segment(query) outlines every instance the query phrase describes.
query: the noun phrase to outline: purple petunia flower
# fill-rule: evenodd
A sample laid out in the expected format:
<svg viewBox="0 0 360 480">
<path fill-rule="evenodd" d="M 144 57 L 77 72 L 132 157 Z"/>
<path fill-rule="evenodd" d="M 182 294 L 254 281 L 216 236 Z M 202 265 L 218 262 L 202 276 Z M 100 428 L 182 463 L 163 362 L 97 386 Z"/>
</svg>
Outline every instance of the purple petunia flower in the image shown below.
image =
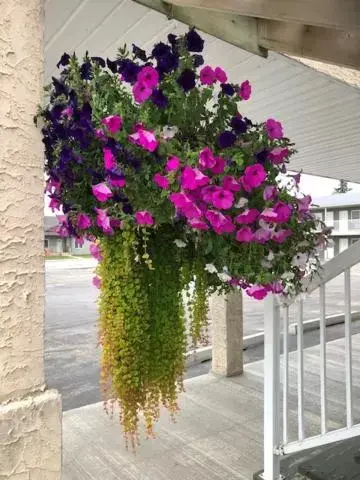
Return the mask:
<svg viewBox="0 0 360 480">
<path fill-rule="evenodd" d="M 186 46 L 188 51 L 191 52 L 202 52 L 204 47 L 204 41 L 196 31 L 195 29 L 191 29 L 185 36 Z"/>
<path fill-rule="evenodd" d="M 116 73 L 118 69 L 118 67 L 119 61 L 117 60 L 113 61 L 108 58 L 107 58 L 106 62 L 107 66 L 112 73 Z"/>
<path fill-rule="evenodd" d="M 198 68 L 200 66 L 204 64 L 204 59 L 202 55 L 196 54 L 192 56 L 194 68 Z"/>
<path fill-rule="evenodd" d="M 134 57 L 145 62 L 147 61 L 147 56 L 145 51 L 134 44 L 132 45 L 132 49 Z"/>
<path fill-rule="evenodd" d="M 268 157 L 268 153 L 269 153 L 267 149 L 264 149 L 260 151 L 256 153 L 255 152 L 255 157 L 259 163 L 264 164 Z"/>
<path fill-rule="evenodd" d="M 166 108 L 168 104 L 168 99 L 160 89 L 155 89 L 152 94 L 151 97 L 152 102 L 157 106 L 160 108 Z"/>
<path fill-rule="evenodd" d="M 236 136 L 233 132 L 229 131 L 225 131 L 221 133 L 218 139 L 218 144 L 220 148 L 226 148 L 230 147 L 234 144 L 236 140 Z"/>
<path fill-rule="evenodd" d="M 153 57 L 158 60 L 162 57 L 171 53 L 171 47 L 162 42 L 159 42 L 157 45 L 156 43 L 152 51 L 152 57 Z"/>
<path fill-rule="evenodd" d="M 221 86 L 222 92 L 227 95 L 229 96 L 233 96 L 235 92 L 235 90 L 233 86 L 231 84 L 227 83 L 222 83 Z"/>
<path fill-rule="evenodd" d="M 122 78 L 125 82 L 127 82 L 133 84 L 136 82 L 138 73 L 140 69 L 139 65 L 129 59 L 124 59 L 119 62 L 118 70 L 120 74 L 121 72 Z"/>
<path fill-rule="evenodd" d="M 59 68 L 61 64 L 61 66 L 65 66 L 69 64 L 71 58 L 69 54 L 65 52 L 61 57 L 59 61 L 56 66 Z"/>
<path fill-rule="evenodd" d="M 247 128 L 247 126 L 244 120 L 238 116 L 234 116 L 231 121 L 231 126 L 234 131 L 238 134 L 242 134 L 246 132 Z"/>
<path fill-rule="evenodd" d="M 101 57 L 99 57 L 93 56 L 95 57 L 91 57 L 91 60 L 95 63 L 99 65 L 100 67 L 105 68 L 106 64 L 105 60 Z"/>
<path fill-rule="evenodd" d="M 83 63 L 80 68 L 80 75 L 83 80 L 90 80 L 92 77 L 92 66 L 90 61 L 87 61 Z"/>
<path fill-rule="evenodd" d="M 195 87 L 195 74 L 192 70 L 188 69 L 185 69 L 178 78 L 177 80 L 178 84 L 182 87 L 185 92 L 189 91 Z"/>
</svg>

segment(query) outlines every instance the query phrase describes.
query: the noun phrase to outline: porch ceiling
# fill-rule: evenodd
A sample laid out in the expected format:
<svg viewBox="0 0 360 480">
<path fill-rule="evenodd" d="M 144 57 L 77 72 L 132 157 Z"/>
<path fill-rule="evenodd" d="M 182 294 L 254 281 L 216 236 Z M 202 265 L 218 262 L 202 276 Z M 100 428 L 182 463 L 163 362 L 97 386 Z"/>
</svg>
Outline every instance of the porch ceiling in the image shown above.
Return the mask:
<svg viewBox="0 0 360 480">
<path fill-rule="evenodd" d="M 253 96 L 250 101 L 242 103 L 242 113 L 258 121 L 271 117 L 281 120 L 287 134 L 296 144 L 299 153 L 294 157 L 291 165 L 293 170 L 302 170 L 309 174 L 343 179 L 360 183 L 360 73 L 349 69 L 335 69 L 329 65 L 294 59 L 271 51 L 266 59 L 204 33 L 207 44 L 205 52 L 206 63 L 224 66 L 233 82 L 249 79 L 253 86 Z M 144 48 L 148 48 L 155 42 L 166 38 L 168 33 L 181 33 L 188 27 L 175 20 L 168 20 L 164 15 L 129 0 L 47 0 L 45 7 L 45 82 L 58 73 L 55 66 L 61 54 L 66 51 L 83 55 L 87 49 L 94 55 L 114 57 L 119 45 L 135 43 Z"/>
</svg>

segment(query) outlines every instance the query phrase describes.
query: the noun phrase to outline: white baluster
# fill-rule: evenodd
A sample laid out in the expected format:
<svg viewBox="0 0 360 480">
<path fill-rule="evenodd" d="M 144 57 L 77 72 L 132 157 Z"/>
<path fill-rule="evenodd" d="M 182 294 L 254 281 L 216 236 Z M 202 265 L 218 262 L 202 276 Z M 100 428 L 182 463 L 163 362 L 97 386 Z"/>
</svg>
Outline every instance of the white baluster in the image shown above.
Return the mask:
<svg viewBox="0 0 360 480">
<path fill-rule="evenodd" d="M 304 301 L 300 300 L 297 306 L 297 355 L 298 383 L 298 438 L 300 441 L 304 439 L 304 359 L 303 324 L 303 302 Z"/>
<path fill-rule="evenodd" d="M 326 319 L 325 296 L 325 286 L 324 284 L 320 286 L 320 353 L 320 373 L 321 407 L 321 433 L 324 434 L 327 432 L 327 405 L 326 378 Z"/>
<path fill-rule="evenodd" d="M 289 307 L 285 307 L 283 314 L 283 442 L 285 445 L 288 441 L 288 407 L 289 385 L 289 347 L 288 343 L 289 337 Z"/>
<path fill-rule="evenodd" d="M 351 334 L 352 336 L 351 313 L 351 275 L 350 268 L 347 268 L 344 272 L 345 304 L 345 354 L 346 376 L 346 409 L 347 427 L 350 428 L 353 424 L 353 411 L 352 388 L 352 341 Z"/>
</svg>

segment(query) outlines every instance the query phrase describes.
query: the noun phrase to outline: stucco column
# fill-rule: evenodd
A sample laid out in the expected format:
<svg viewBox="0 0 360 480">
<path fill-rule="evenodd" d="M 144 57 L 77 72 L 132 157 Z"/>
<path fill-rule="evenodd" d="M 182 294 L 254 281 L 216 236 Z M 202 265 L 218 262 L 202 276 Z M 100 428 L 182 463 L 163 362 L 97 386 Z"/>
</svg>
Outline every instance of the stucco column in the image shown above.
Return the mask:
<svg viewBox="0 0 360 480">
<path fill-rule="evenodd" d="M 55 391 L 47 391 L 44 381 L 44 269 L 43 218 L 43 152 L 40 134 L 34 125 L 33 118 L 38 105 L 42 99 L 43 75 L 43 9 L 42 0 L 0 0 L 0 480 L 59 480 L 61 467 L 61 403 L 59 394 Z"/>
<path fill-rule="evenodd" d="M 240 291 L 236 291 L 226 295 L 215 295 L 210 298 L 210 312 L 209 312 L 213 330 L 212 341 L 212 371 L 216 374 L 227 376 L 237 375 L 243 373 L 243 320 L 242 295 Z"/>
</svg>

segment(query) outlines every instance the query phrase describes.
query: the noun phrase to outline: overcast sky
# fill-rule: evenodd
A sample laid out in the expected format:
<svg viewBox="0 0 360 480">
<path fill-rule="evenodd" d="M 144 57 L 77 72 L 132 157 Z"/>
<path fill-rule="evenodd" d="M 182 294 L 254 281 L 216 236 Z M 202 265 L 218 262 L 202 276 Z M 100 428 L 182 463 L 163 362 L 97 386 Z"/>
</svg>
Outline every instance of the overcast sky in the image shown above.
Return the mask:
<svg viewBox="0 0 360 480">
<path fill-rule="evenodd" d="M 305 194 L 309 194 L 316 197 L 330 195 L 333 193 L 334 188 L 338 185 L 339 181 L 321 177 L 307 175 L 303 174 L 301 178 L 301 191 Z M 54 215 L 48 207 L 48 200 L 46 197 L 45 202 L 45 207 L 44 209 L 45 215 Z M 351 187 L 354 192 L 359 192 L 360 196 L 360 184 L 355 184 L 349 183 L 349 187 Z"/>
</svg>

